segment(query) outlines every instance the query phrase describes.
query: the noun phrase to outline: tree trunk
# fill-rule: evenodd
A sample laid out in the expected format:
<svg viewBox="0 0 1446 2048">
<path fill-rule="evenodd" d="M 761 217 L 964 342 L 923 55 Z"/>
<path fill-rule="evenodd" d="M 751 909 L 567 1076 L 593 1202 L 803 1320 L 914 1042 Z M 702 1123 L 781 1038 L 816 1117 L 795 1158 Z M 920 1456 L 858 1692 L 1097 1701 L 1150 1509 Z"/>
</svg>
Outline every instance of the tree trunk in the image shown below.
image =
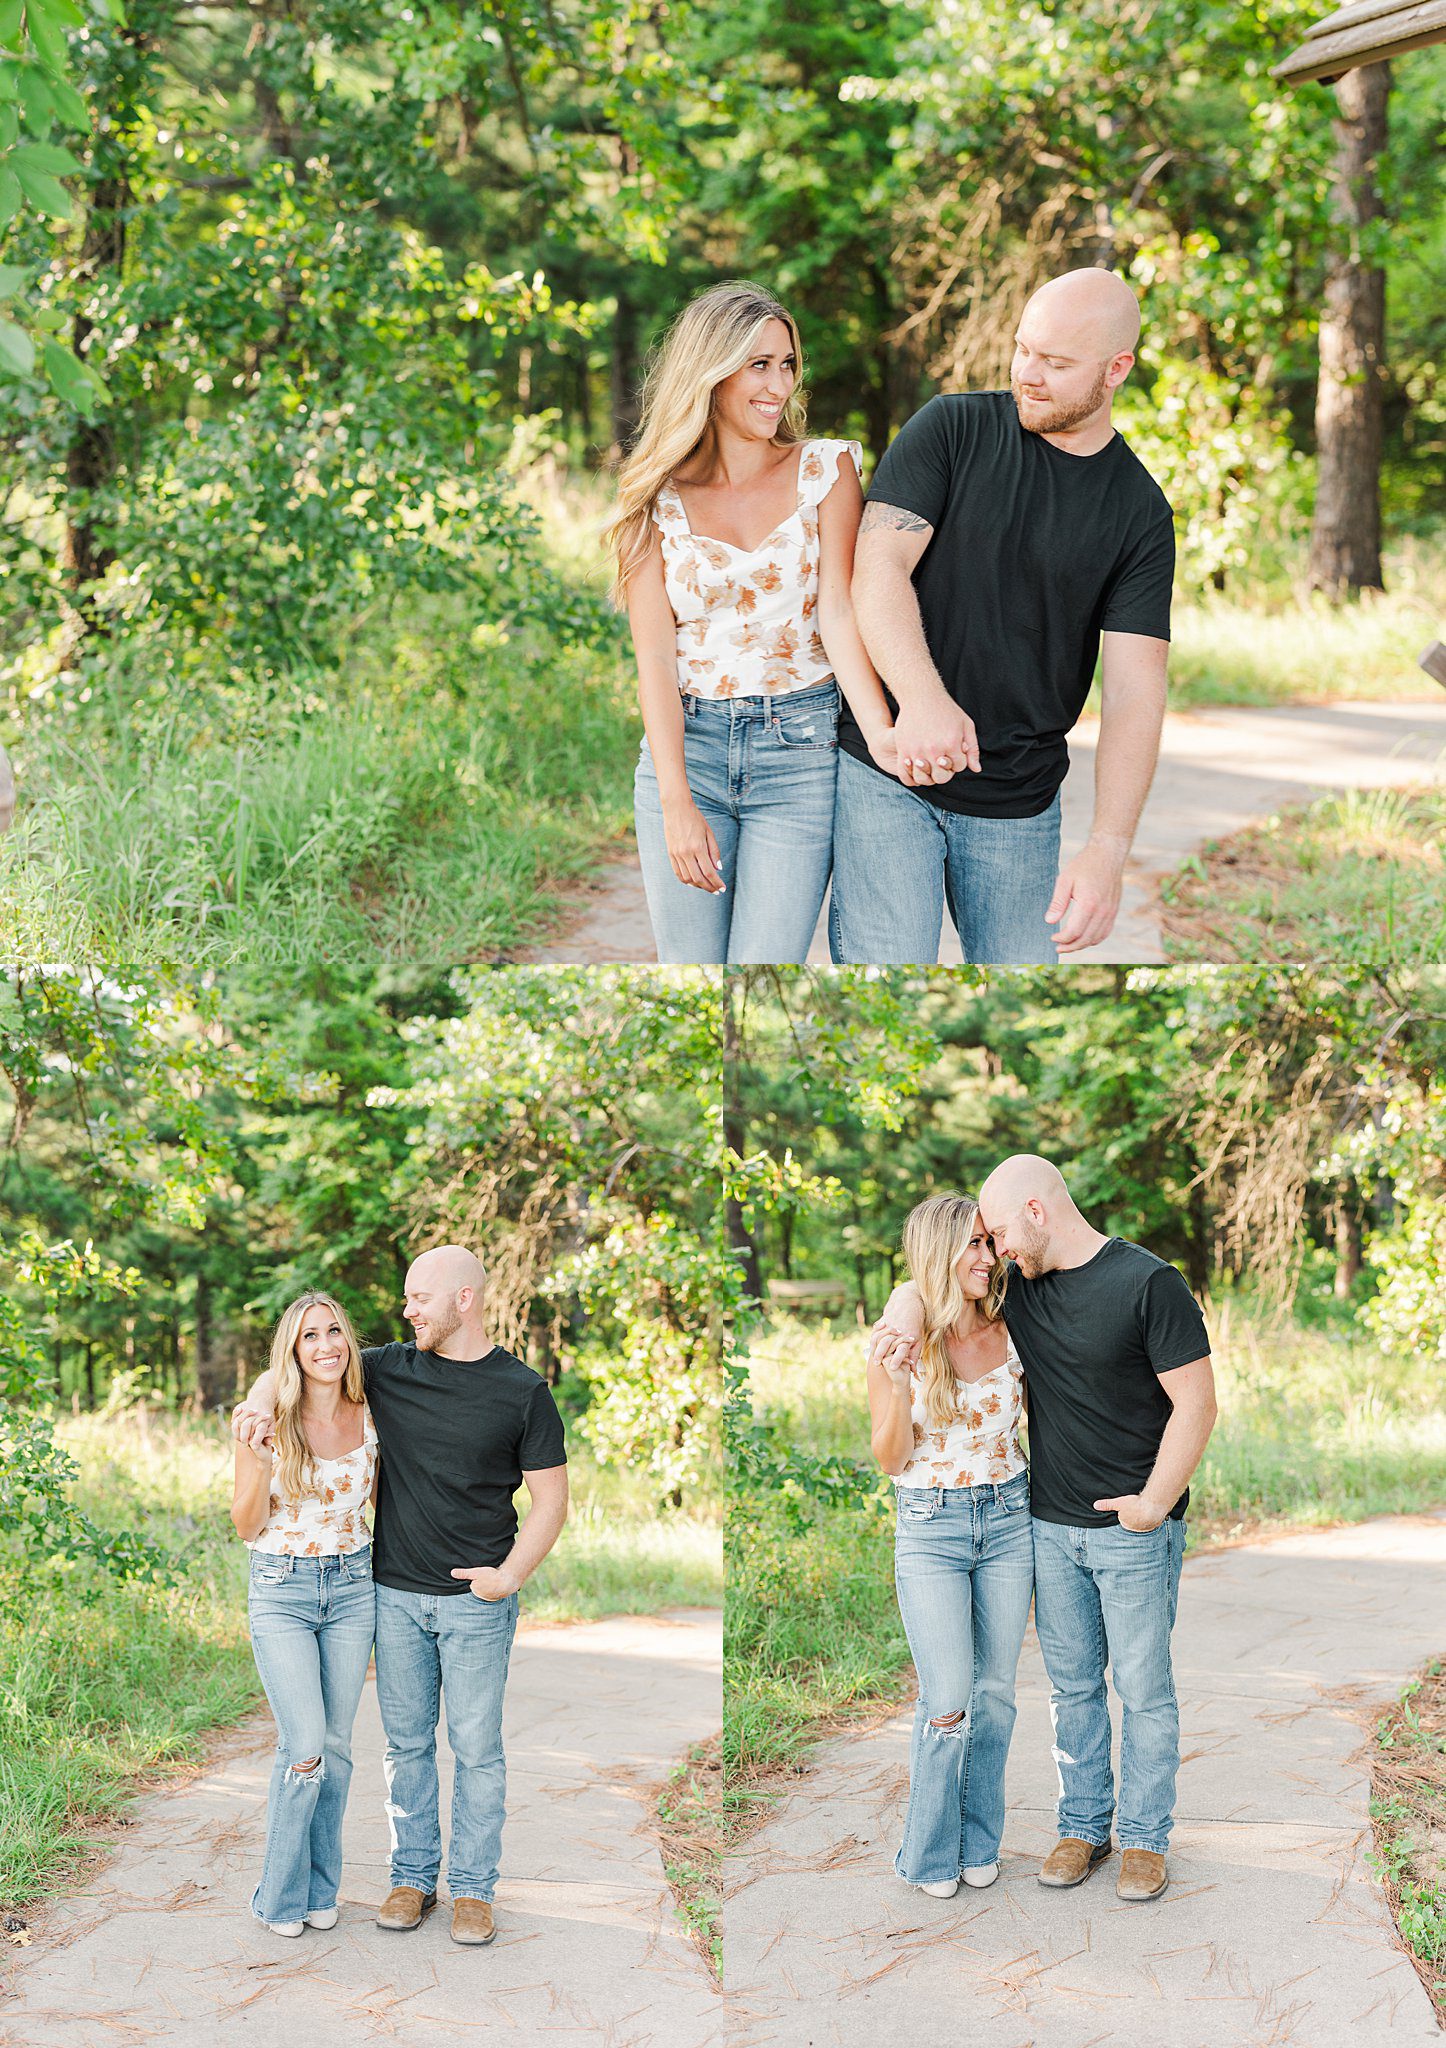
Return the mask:
<svg viewBox="0 0 1446 2048">
<path fill-rule="evenodd" d="M 1354 1182 L 1346 1180 L 1339 1184 L 1333 1214 L 1334 1236 L 1337 1263 L 1333 1285 L 1333 1293 L 1337 1299 L 1348 1299 L 1363 1264 L 1363 1221 L 1359 1191 Z"/>
<path fill-rule="evenodd" d="M 1337 83 L 1336 155 L 1333 206 L 1339 238 L 1328 265 L 1319 336 L 1319 375 L 1316 410 L 1318 484 L 1309 563 L 1309 583 L 1337 600 L 1351 592 L 1383 588 L 1380 554 L 1380 472 L 1385 371 L 1385 273 L 1365 260 L 1363 238 L 1383 211 L 1375 170 L 1387 140 L 1390 65 L 1381 62 L 1349 71 Z"/>
<path fill-rule="evenodd" d="M 616 459 L 627 450 L 636 434 L 640 417 L 640 380 L 637 313 L 621 283 L 617 295 L 611 362 L 612 457 Z"/>
<path fill-rule="evenodd" d="M 86 637 L 96 626 L 90 588 L 102 578 L 117 557 L 99 538 L 96 520 L 96 497 L 112 480 L 117 462 L 112 424 L 103 411 L 89 423 L 77 415 L 65 459 L 66 479 L 59 557 L 67 594 L 60 654 L 63 666 L 72 666 Z M 125 212 L 133 200 L 127 178 L 121 172 L 99 181 L 91 191 L 84 235 L 75 269 L 95 287 L 106 289 L 105 273 L 120 277 L 125 259 Z M 83 311 L 74 320 L 70 345 L 83 361 L 95 326 Z"/>
<path fill-rule="evenodd" d="M 239 1391 L 245 1351 L 244 1339 L 226 1319 L 215 1314 L 210 1281 L 202 1272 L 197 1279 L 195 1311 L 196 1333 L 195 1376 L 197 1401 L 203 1412 L 225 1409 L 234 1403 Z"/>
<path fill-rule="evenodd" d="M 725 1144 L 740 1158 L 746 1156 L 746 1124 L 732 1084 L 737 1069 L 739 1046 L 734 987 L 725 974 L 723 1013 L 723 1132 Z M 727 1245 L 738 1263 L 743 1277 L 745 1295 L 753 1301 L 762 1302 L 763 1286 L 758 1247 L 746 1224 L 741 1203 L 731 1194 L 725 1203 L 725 1228 Z"/>
</svg>

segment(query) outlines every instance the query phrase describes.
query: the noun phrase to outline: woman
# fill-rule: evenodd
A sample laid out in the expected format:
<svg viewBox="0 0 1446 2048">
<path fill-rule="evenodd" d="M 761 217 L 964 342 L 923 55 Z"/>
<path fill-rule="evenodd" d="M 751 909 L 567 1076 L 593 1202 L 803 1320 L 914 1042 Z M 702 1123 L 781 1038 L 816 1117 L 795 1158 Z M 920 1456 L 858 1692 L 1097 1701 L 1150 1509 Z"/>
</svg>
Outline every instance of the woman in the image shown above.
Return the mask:
<svg viewBox="0 0 1446 2048">
<path fill-rule="evenodd" d="M 253 1653 L 279 1731 L 268 1801 L 266 1849 L 251 1909 L 275 1934 L 291 1936 L 336 1925 L 343 1817 L 351 1772 L 350 1733 L 372 1649 L 375 1599 L 364 1505 L 376 1497 L 377 1439 L 364 1398 L 360 1350 L 346 1312 L 329 1296 L 309 1292 L 285 1309 L 273 1339 L 269 1361 L 277 1386 L 273 1448 L 258 1453 L 238 1441 L 232 1521 L 251 1549 L 249 1608 Z"/>
<path fill-rule="evenodd" d="M 876 760 L 893 770 L 892 721 L 854 622 L 849 593 L 862 500 L 858 443 L 805 439 L 801 347 L 794 319 L 771 295 L 752 283 L 714 285 L 686 308 L 665 339 L 647 378 L 638 439 L 619 469 L 618 509 L 607 536 L 618 564 L 613 596 L 627 606 L 637 660 L 645 736 L 634 783 L 640 858 L 659 960 L 680 963 L 803 962 L 815 928 L 831 869 L 839 687 L 846 693 Z"/>
<path fill-rule="evenodd" d="M 1019 1442 L 1023 1371 L 1001 1316 L 1008 1265 L 997 1259 L 972 1196 L 944 1194 L 917 1205 L 906 1220 L 902 1246 L 924 1313 L 922 1342 L 896 1338 L 868 1368 L 873 1453 L 897 1488 L 896 1585 L 900 1610 L 920 1682 L 910 1760 L 910 1801 L 896 1869 L 904 1879 L 936 1897 L 953 1896 L 960 1880 L 979 1888 L 995 1882 L 1004 1813 L 1004 1768 L 1015 1716 L 1013 1683 L 1034 1585 L 1028 1474 Z"/>
</svg>

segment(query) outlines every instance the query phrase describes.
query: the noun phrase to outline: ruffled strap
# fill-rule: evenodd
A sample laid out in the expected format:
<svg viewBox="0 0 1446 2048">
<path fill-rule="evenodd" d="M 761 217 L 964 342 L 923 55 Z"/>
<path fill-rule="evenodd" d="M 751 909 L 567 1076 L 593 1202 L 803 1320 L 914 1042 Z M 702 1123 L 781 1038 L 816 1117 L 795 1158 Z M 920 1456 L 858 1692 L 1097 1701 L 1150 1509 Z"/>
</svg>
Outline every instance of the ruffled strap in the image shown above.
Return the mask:
<svg viewBox="0 0 1446 2048">
<path fill-rule="evenodd" d="M 651 515 L 653 522 L 662 533 L 674 535 L 687 535 L 690 530 L 680 495 L 671 481 L 667 481 L 660 488 L 653 501 Z"/>
<path fill-rule="evenodd" d="M 862 475 L 862 452 L 860 443 L 852 440 L 817 439 L 807 442 L 800 460 L 799 489 L 800 504 L 815 505 L 828 495 L 839 473 L 839 466 L 845 454 L 850 457 L 858 474 Z"/>
</svg>

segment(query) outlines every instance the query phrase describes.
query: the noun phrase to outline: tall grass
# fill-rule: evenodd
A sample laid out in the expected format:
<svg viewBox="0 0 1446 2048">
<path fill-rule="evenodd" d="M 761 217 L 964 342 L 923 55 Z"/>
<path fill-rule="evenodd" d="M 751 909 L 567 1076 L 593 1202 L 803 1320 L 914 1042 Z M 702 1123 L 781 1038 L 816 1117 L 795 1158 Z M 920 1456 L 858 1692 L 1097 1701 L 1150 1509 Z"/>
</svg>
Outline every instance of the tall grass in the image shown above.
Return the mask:
<svg viewBox="0 0 1446 2048">
<path fill-rule="evenodd" d="M 0 1707 L 6 1739 L 0 1752 L 0 1904 L 21 1905 L 62 1881 L 84 1857 L 89 1829 L 117 1812 L 140 1783 L 195 1761 L 206 1732 L 239 1720 L 264 1702 L 246 1632 L 247 1553 L 229 1524 L 232 1449 L 222 1424 L 146 1410 L 65 1420 L 57 1435 L 82 1468 L 76 1498 L 105 1526 L 139 1526 L 173 1551 L 183 1565 L 177 1584 L 165 1588 L 119 1585 L 55 1560 L 36 1564 L 13 1544 L 0 1546 Z M 656 1518 L 637 1479 L 573 1460 L 574 1510 L 562 1540 L 522 1596 L 527 1619 L 551 1623 L 721 1600 L 719 1522 L 705 1502 L 694 1515 Z"/>
<path fill-rule="evenodd" d="M 863 1371 L 864 1339 L 857 1329 L 780 1319 L 758 1332 L 749 1361 L 755 1405 L 775 1421 L 784 1440 L 803 1451 L 859 1458 L 865 1465 L 854 1505 L 819 1509 L 805 1531 L 794 1531 L 778 1504 L 748 1495 L 730 1503 L 725 1750 L 734 1814 L 747 1807 L 758 1779 L 794 1764 L 825 1729 L 900 1696 L 907 1679 L 909 1654 L 892 1593 L 892 1488 L 868 1467 L 869 1423 Z M 1446 1421 L 1431 1376 L 1410 1358 L 1389 1356 L 1355 1329 L 1306 1327 L 1266 1315 L 1258 1306 L 1226 1300 L 1212 1316 L 1212 1345 L 1222 1415 L 1191 1490 L 1190 1547 L 1239 1537 L 1352 1520 L 1446 1503 Z"/>
</svg>

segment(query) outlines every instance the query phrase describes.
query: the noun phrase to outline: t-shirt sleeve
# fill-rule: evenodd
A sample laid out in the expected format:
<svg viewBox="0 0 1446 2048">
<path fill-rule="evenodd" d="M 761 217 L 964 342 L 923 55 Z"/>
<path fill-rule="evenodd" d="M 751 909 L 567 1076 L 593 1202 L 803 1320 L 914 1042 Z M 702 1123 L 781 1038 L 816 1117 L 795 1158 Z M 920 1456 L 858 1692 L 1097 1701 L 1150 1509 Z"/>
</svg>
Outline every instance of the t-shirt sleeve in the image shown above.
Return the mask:
<svg viewBox="0 0 1446 2048">
<path fill-rule="evenodd" d="M 563 1424 L 552 1393 L 545 1381 L 539 1380 L 529 1398 L 519 1450 L 519 1463 L 522 1470 L 541 1470 L 559 1466 L 567 1463 Z"/>
<path fill-rule="evenodd" d="M 364 1387 L 369 1392 L 390 1346 L 364 1346 L 360 1350 Z"/>
<path fill-rule="evenodd" d="M 1170 612 L 1175 560 L 1175 537 L 1172 517 L 1167 511 L 1151 525 L 1118 566 L 1107 589 L 1101 625 L 1101 631 L 1127 633 L 1170 640 Z"/>
<path fill-rule="evenodd" d="M 1210 1354 L 1210 1344 L 1203 1314 L 1181 1273 L 1168 1264 L 1152 1273 L 1145 1284 L 1141 1304 L 1142 1334 L 1151 1366 L 1158 1375 Z"/>
<path fill-rule="evenodd" d="M 904 425 L 883 456 L 867 493 L 868 502 L 888 504 L 915 513 L 937 528 L 946 510 L 952 478 L 953 460 L 947 408 L 939 398 L 930 401 Z"/>
</svg>

